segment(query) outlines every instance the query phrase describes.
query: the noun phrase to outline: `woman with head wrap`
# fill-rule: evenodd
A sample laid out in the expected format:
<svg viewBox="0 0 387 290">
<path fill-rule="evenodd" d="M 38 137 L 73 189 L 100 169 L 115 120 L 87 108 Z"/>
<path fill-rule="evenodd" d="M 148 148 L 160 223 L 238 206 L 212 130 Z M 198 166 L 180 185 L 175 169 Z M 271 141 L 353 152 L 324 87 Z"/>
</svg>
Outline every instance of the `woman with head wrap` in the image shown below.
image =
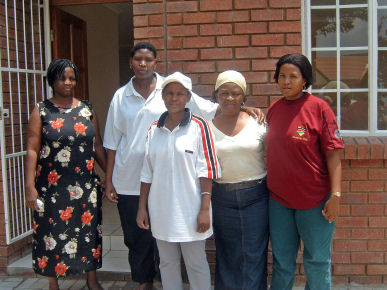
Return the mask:
<svg viewBox="0 0 387 290">
<path fill-rule="evenodd" d="M 229 70 L 219 74 L 215 87 L 215 98 L 219 105 L 221 112 L 210 123 L 215 139 L 215 147 L 222 170 L 222 177 L 214 181 L 212 195 L 213 221 L 216 249 L 215 289 L 267 289 L 267 267 L 268 223 L 268 193 L 266 185 L 266 170 L 264 162 L 264 140 L 266 129 L 264 124 L 258 124 L 256 120 L 240 109 L 246 99 L 246 81 L 242 74 L 236 71 Z"/>
</svg>

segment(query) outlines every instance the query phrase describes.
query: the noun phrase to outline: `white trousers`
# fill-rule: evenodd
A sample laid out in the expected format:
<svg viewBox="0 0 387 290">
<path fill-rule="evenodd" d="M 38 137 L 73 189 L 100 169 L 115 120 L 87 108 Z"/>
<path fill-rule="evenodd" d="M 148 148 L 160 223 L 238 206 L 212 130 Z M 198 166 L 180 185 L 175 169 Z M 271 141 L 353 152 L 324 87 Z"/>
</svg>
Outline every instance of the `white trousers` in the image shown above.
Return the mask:
<svg viewBox="0 0 387 290">
<path fill-rule="evenodd" d="M 168 242 L 156 239 L 160 258 L 160 267 L 163 289 L 166 290 L 183 290 L 183 285 L 181 271 L 181 254 L 183 257 L 187 272 L 191 290 L 207 290 L 211 289 L 211 280 L 209 267 L 206 256 L 205 247 L 205 240 L 190 242 Z"/>
</svg>

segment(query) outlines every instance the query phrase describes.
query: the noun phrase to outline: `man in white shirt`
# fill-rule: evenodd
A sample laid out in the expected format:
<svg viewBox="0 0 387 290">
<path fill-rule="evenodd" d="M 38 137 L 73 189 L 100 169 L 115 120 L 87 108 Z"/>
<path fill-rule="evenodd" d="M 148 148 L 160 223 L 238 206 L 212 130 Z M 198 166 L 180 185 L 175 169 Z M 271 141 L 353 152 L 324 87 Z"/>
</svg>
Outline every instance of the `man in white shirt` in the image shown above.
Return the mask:
<svg viewBox="0 0 387 290">
<path fill-rule="evenodd" d="M 152 44 L 144 42 L 136 44 L 132 50 L 130 62 L 135 75 L 125 86 L 117 90 L 111 102 L 105 127 L 104 146 L 107 150 L 108 156 L 106 174 L 106 193 L 109 200 L 117 203 L 124 235 L 124 241 L 129 250 L 129 259 L 133 281 L 140 283 L 139 289 L 151 289 L 155 272 L 154 255 L 154 242 L 151 232 L 138 228 L 136 221 L 140 188 L 140 174 L 145 153 L 145 143 L 148 129 L 154 121 L 157 121 L 166 108 L 161 96 L 161 86 L 164 78 L 155 73 L 157 53 Z M 191 100 L 187 105 L 192 112 L 202 116 L 206 119 L 212 119 L 215 115 L 218 105 L 193 94 Z"/>
</svg>

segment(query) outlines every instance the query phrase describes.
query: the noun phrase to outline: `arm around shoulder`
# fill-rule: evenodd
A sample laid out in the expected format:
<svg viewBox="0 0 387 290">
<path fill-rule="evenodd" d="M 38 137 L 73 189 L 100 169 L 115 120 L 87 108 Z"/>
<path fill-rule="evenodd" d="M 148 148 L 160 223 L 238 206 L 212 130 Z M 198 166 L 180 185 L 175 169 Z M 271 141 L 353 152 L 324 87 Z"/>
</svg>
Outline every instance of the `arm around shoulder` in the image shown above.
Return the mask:
<svg viewBox="0 0 387 290">
<path fill-rule="evenodd" d="M 192 93 L 191 99 L 189 103 L 187 103 L 187 107 L 193 112 L 191 113 L 201 116 L 207 120 L 209 120 L 213 119 L 218 112 L 219 108 L 218 104 L 211 101 L 203 98 L 194 93 Z"/>
</svg>

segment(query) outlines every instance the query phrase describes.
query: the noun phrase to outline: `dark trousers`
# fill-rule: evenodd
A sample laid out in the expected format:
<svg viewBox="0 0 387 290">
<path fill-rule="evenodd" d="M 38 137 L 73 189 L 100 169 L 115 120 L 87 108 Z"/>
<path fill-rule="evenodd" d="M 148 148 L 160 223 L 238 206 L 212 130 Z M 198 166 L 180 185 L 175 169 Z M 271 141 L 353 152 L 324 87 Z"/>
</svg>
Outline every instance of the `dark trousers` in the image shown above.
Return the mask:
<svg viewBox="0 0 387 290">
<path fill-rule="evenodd" d="M 138 208 L 139 196 L 122 195 L 118 195 L 119 199 L 117 205 L 119 213 L 124 236 L 124 242 L 129 250 L 129 262 L 131 269 L 132 280 L 139 283 L 153 282 L 156 272 L 156 267 L 155 262 L 157 259 L 157 249 L 155 241 L 150 230 L 145 230 L 141 229 L 137 226 L 136 219 Z"/>
<path fill-rule="evenodd" d="M 267 250 L 269 234 L 268 215 L 268 191 L 266 185 L 266 179 L 264 179 L 254 187 L 231 191 L 227 191 L 220 185 L 214 182 L 212 194 L 213 225 L 216 249 L 215 290 L 219 290 L 250 290 L 255 289 L 260 290 L 267 289 Z"/>
</svg>

